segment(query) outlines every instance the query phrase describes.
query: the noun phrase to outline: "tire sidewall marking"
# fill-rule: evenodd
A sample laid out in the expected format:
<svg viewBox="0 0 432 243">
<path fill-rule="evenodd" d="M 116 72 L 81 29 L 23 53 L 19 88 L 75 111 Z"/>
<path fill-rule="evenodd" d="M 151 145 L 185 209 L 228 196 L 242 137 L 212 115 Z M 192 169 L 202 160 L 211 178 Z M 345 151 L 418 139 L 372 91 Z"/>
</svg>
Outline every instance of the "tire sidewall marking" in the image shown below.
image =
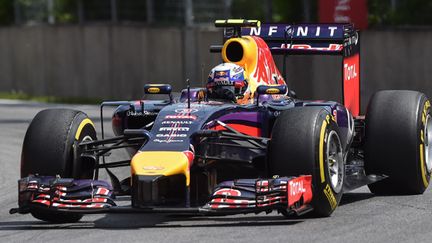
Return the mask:
<svg viewBox="0 0 432 243">
<path fill-rule="evenodd" d="M 326 131 L 327 129 L 328 121 L 327 117 L 329 117 L 328 114 L 326 118 L 322 123 L 320 132 L 319 143 L 319 163 L 320 175 L 321 183 L 325 183 L 325 175 L 324 162 L 325 156 L 324 152 L 325 138 L 327 135 Z"/>
<path fill-rule="evenodd" d="M 82 119 L 76 127 L 76 131 L 72 141 L 71 142 L 72 150 L 77 149 L 78 149 L 78 154 L 82 153 L 79 147 L 75 148 L 79 143 L 83 141 L 85 137 L 90 137 L 92 141 L 93 140 L 96 140 L 96 132 L 94 124 L 88 117 L 80 118 L 80 116 L 77 116 L 76 119 Z M 83 175 L 81 165 L 76 165 L 75 166 L 73 158 L 69 163 L 71 164 L 72 168 L 72 176 L 77 176 L 81 177 Z M 77 171 L 81 171 L 78 174 L 74 175 Z M 88 179 L 86 175 L 84 179 Z M 79 162 L 77 163 L 81 163 L 83 162 Z"/>
<path fill-rule="evenodd" d="M 319 140 L 319 162 L 320 176 L 321 186 L 323 193 L 329 204 L 332 211 L 337 207 L 338 201 L 332 188 L 326 181 L 326 176 L 329 179 L 328 171 L 328 168 L 325 168 L 324 162 L 327 160 L 327 156 L 324 150 L 327 146 L 327 138 L 331 129 L 332 122 L 336 121 L 333 116 L 327 114 L 321 125 L 320 135 Z"/>
<path fill-rule="evenodd" d="M 90 124 L 94 129 L 94 125 L 93 122 L 88 118 L 86 118 L 82 120 L 79 125 L 77 129 L 77 131 L 75 135 L 75 140 L 79 141 L 82 131 L 87 124 Z"/>
<path fill-rule="evenodd" d="M 421 111 L 421 117 L 420 138 L 420 143 L 419 147 L 420 159 L 420 166 L 422 178 L 422 181 L 425 188 L 427 188 L 429 184 L 430 176 L 430 171 L 427 171 L 426 167 L 425 154 L 426 153 L 425 148 L 426 150 L 425 143 L 425 138 L 426 134 L 424 132 L 426 127 L 426 123 L 427 117 L 429 113 L 430 107 L 430 101 L 426 100 Z"/>
<path fill-rule="evenodd" d="M 337 204 L 337 200 L 330 185 L 328 184 L 326 184 L 323 191 L 329 203 L 332 210 L 334 210 L 336 208 Z"/>
</svg>

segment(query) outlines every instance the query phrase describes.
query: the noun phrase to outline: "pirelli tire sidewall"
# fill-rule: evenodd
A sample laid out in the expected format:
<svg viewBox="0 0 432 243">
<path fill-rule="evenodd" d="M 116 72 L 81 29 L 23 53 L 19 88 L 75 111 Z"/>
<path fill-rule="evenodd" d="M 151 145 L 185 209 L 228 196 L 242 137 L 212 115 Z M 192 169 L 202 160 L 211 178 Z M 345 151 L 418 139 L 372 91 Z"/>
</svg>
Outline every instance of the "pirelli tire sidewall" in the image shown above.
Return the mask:
<svg viewBox="0 0 432 243">
<path fill-rule="evenodd" d="M 431 104 L 430 100 L 428 100 L 426 96 L 422 94 L 422 106 L 421 104 L 422 109 L 420 112 L 422 117 L 420 121 L 420 130 L 418 135 L 419 141 L 419 152 L 418 152 L 420 159 L 420 171 L 422 183 L 420 183 L 422 186 L 418 193 L 423 193 L 428 187 L 430 183 L 431 175 L 432 171 L 428 167 L 426 159 L 431 160 L 432 158 L 426 158 L 426 149 L 429 149 L 429 152 L 432 152 L 431 149 L 426 146 L 432 146 L 430 143 L 432 140 L 432 138 L 430 138 L 425 134 L 426 128 L 426 119 L 429 119 L 428 123 L 432 123 L 432 119 Z M 432 153 L 431 153 L 427 155 L 432 157 Z M 430 128 L 432 125 L 429 125 Z"/>
<path fill-rule="evenodd" d="M 83 158 L 79 156 L 83 150 L 77 145 L 84 140 L 88 141 L 97 140 L 97 137 L 94 123 L 88 117 L 85 113 L 79 112 L 72 123 L 71 131 L 74 136 L 70 136 L 69 141 L 72 146 L 68 147 L 73 151 L 69 151 L 72 153 L 71 173 L 73 178 L 86 179 L 91 179 L 93 176 L 96 164 L 96 161 L 87 158 Z"/>
<path fill-rule="evenodd" d="M 343 192 L 343 186 L 336 192 L 331 185 L 326 151 L 328 138 L 331 133 L 340 139 L 339 129 L 332 115 L 325 109 L 321 107 L 300 107 L 287 110 L 281 113 L 275 122 L 272 133 L 272 137 L 268 149 L 268 162 L 269 176 L 277 175 L 286 176 L 313 175 L 313 199 L 312 203 L 316 216 L 329 216 L 335 210 L 341 199 Z M 341 180 L 342 186 L 345 175 L 345 169 L 342 165 L 342 174 Z"/>
<path fill-rule="evenodd" d="M 385 90 L 377 92 L 373 95 L 369 103 L 366 115 L 365 160 L 365 169 L 367 174 L 383 174 L 388 176 L 388 178 L 378 182 L 368 185 L 371 191 L 376 194 L 420 194 L 424 192 L 429 185 L 431 172 L 427 165 L 427 161 L 432 154 L 426 155 L 427 142 L 428 136 L 425 134 L 426 130 L 427 121 L 431 116 L 431 103 L 423 93 L 405 90 Z"/>
<path fill-rule="evenodd" d="M 315 213 L 320 216 L 329 216 L 337 207 L 341 199 L 343 193 L 343 189 L 340 189 L 337 193 L 330 184 L 330 177 L 327 159 L 328 160 L 326 151 L 329 134 L 334 130 L 340 137 L 339 129 L 332 115 L 324 113 L 321 113 L 316 122 L 315 129 L 315 137 L 318 141 L 316 149 L 315 166 L 316 166 L 315 173 L 313 177 L 313 182 L 314 188 L 313 193 L 313 205 Z M 345 168 L 343 168 L 342 179 L 342 188 L 345 177 Z"/>
<path fill-rule="evenodd" d="M 417 158 L 413 164 L 417 164 L 415 171 L 416 177 L 412 192 L 415 194 L 422 193 L 428 188 L 431 176 L 431 172 L 428 168 L 426 159 L 426 151 L 427 137 L 425 133 L 426 129 L 426 122 L 428 118 L 430 120 L 427 122 L 432 122 L 430 119 L 431 117 L 431 106 L 430 102 L 424 94 L 420 94 L 419 104 L 418 108 L 419 108 L 417 115 L 417 126 L 416 133 L 417 137 L 416 150 Z"/>
</svg>

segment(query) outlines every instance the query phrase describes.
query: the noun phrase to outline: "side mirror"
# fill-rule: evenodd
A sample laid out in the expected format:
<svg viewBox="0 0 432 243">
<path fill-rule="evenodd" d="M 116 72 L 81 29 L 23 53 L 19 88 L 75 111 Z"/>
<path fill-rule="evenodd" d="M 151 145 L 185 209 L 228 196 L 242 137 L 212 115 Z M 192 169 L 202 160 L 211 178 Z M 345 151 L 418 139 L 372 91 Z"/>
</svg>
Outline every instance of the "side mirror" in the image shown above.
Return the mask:
<svg viewBox="0 0 432 243">
<path fill-rule="evenodd" d="M 260 85 L 258 86 L 256 91 L 257 95 L 257 105 L 259 105 L 259 96 L 262 95 L 286 95 L 288 90 L 286 85 L 284 84 L 282 85 Z"/>
<path fill-rule="evenodd" d="M 172 90 L 172 86 L 168 84 L 148 84 L 144 85 L 144 90 L 145 94 L 171 94 Z"/>
<path fill-rule="evenodd" d="M 287 86 L 285 85 L 261 85 L 257 87 L 257 94 L 260 95 L 266 94 L 273 95 L 279 94 L 283 95 L 287 93 Z"/>
<path fill-rule="evenodd" d="M 191 102 L 197 102 L 206 101 L 207 99 L 207 93 L 206 89 L 200 88 L 191 88 L 190 90 L 189 97 Z M 185 89 L 181 91 L 180 102 L 186 102 L 188 99 L 188 93 L 187 89 Z"/>
<path fill-rule="evenodd" d="M 144 85 L 144 93 L 147 94 L 167 94 L 169 97 L 171 103 L 173 100 L 173 98 L 171 94 L 172 90 L 172 86 L 168 84 L 148 84 Z"/>
</svg>

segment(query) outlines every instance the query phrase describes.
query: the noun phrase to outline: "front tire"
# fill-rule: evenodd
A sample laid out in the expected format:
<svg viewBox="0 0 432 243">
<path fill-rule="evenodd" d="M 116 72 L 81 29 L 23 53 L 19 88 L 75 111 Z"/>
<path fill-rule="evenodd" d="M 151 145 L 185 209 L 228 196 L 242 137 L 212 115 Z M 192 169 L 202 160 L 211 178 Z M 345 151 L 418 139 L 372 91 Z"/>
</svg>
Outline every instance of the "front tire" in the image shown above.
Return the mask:
<svg viewBox="0 0 432 243">
<path fill-rule="evenodd" d="M 287 110 L 281 113 L 274 124 L 268 155 L 268 167 L 270 175 L 291 176 L 308 175 L 312 175 L 313 191 L 312 205 L 315 213 L 319 216 L 329 216 L 336 208 L 342 196 L 345 173 L 343 150 L 338 127 L 331 114 L 321 107 L 301 107 Z"/>
<path fill-rule="evenodd" d="M 375 93 L 370 101 L 366 115 L 365 158 L 365 169 L 367 174 L 384 174 L 390 177 L 381 181 L 368 185 L 371 192 L 377 194 L 421 194 L 425 191 L 429 184 L 432 166 L 432 123 L 430 106 L 430 102 L 424 94 L 415 91 L 399 90 L 388 90 Z"/>
<path fill-rule="evenodd" d="M 37 174 L 43 176 L 54 176 L 58 175 L 65 178 L 88 179 L 92 178 L 95 164 L 90 161 L 74 157 L 74 147 L 78 143 L 84 140 L 96 140 L 96 132 L 93 123 L 85 113 L 79 111 L 64 109 L 49 109 L 39 112 L 31 122 L 24 139 L 21 160 L 21 177 L 25 177 L 31 174 Z M 32 216 L 41 220 L 58 223 L 74 222 L 78 221 L 82 218 L 82 214 L 46 211 L 46 210 L 32 210 Z"/>
</svg>

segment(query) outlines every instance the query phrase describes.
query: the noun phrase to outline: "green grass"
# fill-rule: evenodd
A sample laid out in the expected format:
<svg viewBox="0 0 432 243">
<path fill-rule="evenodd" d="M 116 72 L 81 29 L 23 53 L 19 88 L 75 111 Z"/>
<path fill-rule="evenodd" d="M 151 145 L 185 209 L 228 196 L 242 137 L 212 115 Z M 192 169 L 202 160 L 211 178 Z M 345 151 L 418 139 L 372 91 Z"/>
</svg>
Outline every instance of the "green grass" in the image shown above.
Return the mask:
<svg viewBox="0 0 432 243">
<path fill-rule="evenodd" d="M 102 99 L 96 98 L 73 97 L 67 97 L 45 96 L 36 96 L 27 94 L 23 92 L 0 92 L 0 99 L 11 99 L 24 100 L 41 102 L 48 103 L 56 103 L 77 104 L 97 104 L 101 103 Z"/>
</svg>

